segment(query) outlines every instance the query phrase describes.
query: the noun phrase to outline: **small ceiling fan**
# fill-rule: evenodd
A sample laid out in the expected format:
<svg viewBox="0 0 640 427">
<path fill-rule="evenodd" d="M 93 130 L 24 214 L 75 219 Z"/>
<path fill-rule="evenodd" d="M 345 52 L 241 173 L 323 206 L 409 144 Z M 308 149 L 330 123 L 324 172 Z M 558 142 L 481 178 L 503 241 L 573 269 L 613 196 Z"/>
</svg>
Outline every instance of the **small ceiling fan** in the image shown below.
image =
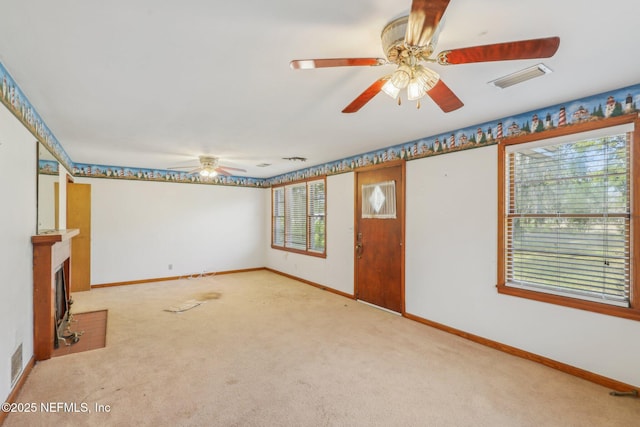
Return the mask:
<svg viewBox="0 0 640 427">
<path fill-rule="evenodd" d="M 192 169 L 187 172 L 189 174 L 199 174 L 203 177 L 214 177 L 218 175 L 232 176 L 232 173 L 228 171 L 246 172 L 246 170 L 238 168 L 219 165 L 219 158 L 211 156 L 201 155 L 199 158 L 200 165 L 196 165 L 172 167 L 167 168 L 171 170 L 184 169 Z"/>
<path fill-rule="evenodd" d="M 451 112 L 463 106 L 462 102 L 442 80 L 436 72 L 426 67 L 423 63 L 434 63 L 445 65 L 552 57 L 557 50 L 560 42 L 559 37 L 553 37 L 516 41 L 442 51 L 432 58 L 441 28 L 439 24 L 451 0 L 413 0 L 409 15 L 397 19 L 387 24 L 381 34 L 383 48 L 386 58 L 343 58 L 294 60 L 290 62 L 291 69 L 306 69 L 347 66 L 375 66 L 393 64 L 397 66 L 395 71 L 377 80 L 341 111 L 345 113 L 353 113 L 359 110 L 381 91 L 398 100 L 401 90 L 406 89 L 407 100 L 416 100 L 419 109 L 421 98 L 427 95 L 445 112 Z"/>
</svg>

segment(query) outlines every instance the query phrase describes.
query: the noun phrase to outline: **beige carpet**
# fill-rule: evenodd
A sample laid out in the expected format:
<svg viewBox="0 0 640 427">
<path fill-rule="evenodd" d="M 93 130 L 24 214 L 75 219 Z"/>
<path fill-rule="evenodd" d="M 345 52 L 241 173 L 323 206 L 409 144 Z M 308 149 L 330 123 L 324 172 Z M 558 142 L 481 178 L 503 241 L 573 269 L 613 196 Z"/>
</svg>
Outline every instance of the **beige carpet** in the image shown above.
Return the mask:
<svg viewBox="0 0 640 427">
<path fill-rule="evenodd" d="M 611 397 L 605 388 L 534 363 L 496 351 L 409 320 L 265 271 L 101 289 L 74 295 L 76 312 L 109 309 L 109 321 L 106 348 L 55 358 L 37 364 L 18 397 L 18 402 L 60 402 L 76 404 L 77 412 L 9 414 L 5 427 L 25 426 L 381 426 L 634 426 L 640 422 L 640 399 Z M 192 300 L 205 302 L 179 314 L 164 310 Z"/>
</svg>

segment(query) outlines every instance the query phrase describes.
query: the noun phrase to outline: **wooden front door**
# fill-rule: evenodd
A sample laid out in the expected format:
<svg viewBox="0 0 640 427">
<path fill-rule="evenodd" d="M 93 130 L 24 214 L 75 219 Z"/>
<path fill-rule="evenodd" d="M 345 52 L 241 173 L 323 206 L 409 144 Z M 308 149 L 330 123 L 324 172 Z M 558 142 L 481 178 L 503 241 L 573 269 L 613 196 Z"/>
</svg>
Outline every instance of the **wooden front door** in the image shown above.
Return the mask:
<svg viewBox="0 0 640 427">
<path fill-rule="evenodd" d="M 80 233 L 72 240 L 71 247 L 71 265 L 70 288 L 71 292 L 84 291 L 90 290 L 91 270 L 91 184 L 83 184 L 67 183 L 67 229 L 79 229 Z"/>
<path fill-rule="evenodd" d="M 404 191 L 404 162 L 390 166 L 385 166 L 356 173 L 356 194 L 355 267 L 355 287 L 356 299 L 400 313 L 404 313 L 404 212 L 405 208 Z"/>
</svg>

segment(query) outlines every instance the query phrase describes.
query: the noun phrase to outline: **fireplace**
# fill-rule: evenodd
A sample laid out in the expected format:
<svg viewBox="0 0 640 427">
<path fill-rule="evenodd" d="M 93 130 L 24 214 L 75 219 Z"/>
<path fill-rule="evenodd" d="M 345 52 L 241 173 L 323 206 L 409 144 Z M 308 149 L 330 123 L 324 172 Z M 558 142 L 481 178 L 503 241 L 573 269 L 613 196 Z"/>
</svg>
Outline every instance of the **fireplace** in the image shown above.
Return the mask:
<svg viewBox="0 0 640 427">
<path fill-rule="evenodd" d="M 78 234 L 79 230 L 61 230 L 50 233 L 32 236 L 34 265 L 33 270 L 34 289 L 33 293 L 34 305 L 34 354 L 36 360 L 50 359 L 54 349 L 58 347 L 63 340 L 78 338 L 72 335 L 65 336 L 70 316 L 70 290 L 71 239 Z"/>
</svg>

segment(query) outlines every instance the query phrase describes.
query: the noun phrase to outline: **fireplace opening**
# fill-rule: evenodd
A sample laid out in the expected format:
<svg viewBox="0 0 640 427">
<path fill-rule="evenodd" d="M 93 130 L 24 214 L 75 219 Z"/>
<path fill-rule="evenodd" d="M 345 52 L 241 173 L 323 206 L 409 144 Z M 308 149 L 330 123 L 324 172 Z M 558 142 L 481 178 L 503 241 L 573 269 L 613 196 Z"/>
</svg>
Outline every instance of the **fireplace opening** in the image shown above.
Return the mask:
<svg viewBox="0 0 640 427">
<path fill-rule="evenodd" d="M 66 345 L 70 344 L 67 342 L 69 325 L 71 319 L 70 306 L 72 302 L 71 301 L 68 294 L 68 289 L 64 272 L 64 268 L 62 266 L 55 272 L 55 320 L 54 343 L 54 348 L 59 348 L 60 340 L 64 341 Z"/>
</svg>

